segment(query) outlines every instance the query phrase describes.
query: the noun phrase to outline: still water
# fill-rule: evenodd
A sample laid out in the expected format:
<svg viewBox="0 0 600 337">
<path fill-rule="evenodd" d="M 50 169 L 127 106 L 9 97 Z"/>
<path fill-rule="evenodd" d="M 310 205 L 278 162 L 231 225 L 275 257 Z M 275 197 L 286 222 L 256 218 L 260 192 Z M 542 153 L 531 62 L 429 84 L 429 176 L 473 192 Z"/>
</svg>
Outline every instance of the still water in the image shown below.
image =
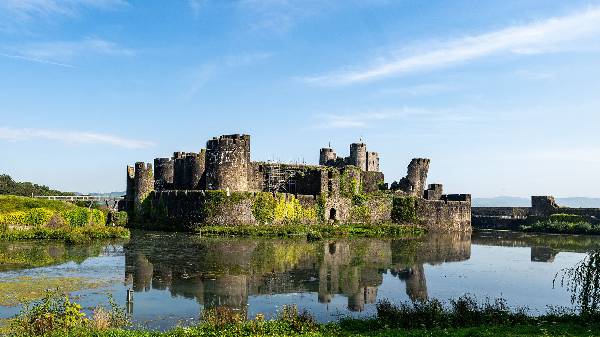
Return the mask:
<svg viewBox="0 0 600 337">
<path fill-rule="evenodd" d="M 295 304 L 301 309 L 308 309 L 319 321 L 331 321 L 343 316 L 373 316 L 377 300 L 388 299 L 394 302 L 431 298 L 446 300 L 470 293 L 480 299 L 503 297 L 512 306 L 526 306 L 534 314 L 543 313 L 550 306 L 570 306 L 569 294 L 565 289 L 553 287 L 553 279 L 561 269 L 572 266 L 583 258 L 586 250 L 600 245 L 600 237 L 543 235 L 493 231 L 475 232 L 471 234 L 431 234 L 419 239 L 394 240 L 382 239 L 349 239 L 308 242 L 304 239 L 228 239 L 202 238 L 186 234 L 137 231 L 128 242 L 110 242 L 74 247 L 57 244 L 29 242 L 0 244 L 0 255 L 26 256 L 36 261 L 23 265 L 0 264 L 0 296 L 4 296 L 2 281 L 18 278 L 79 277 L 103 282 L 100 288 L 86 289 L 72 293 L 87 310 L 100 303 L 106 303 L 109 293 L 124 307 L 127 289 L 134 289 L 134 303 L 129 308 L 134 324 L 159 329 L 196 323 L 203 308 L 226 306 L 246 309 L 250 318 L 261 312 L 271 317 L 283 304 Z M 0 318 L 6 318 L 18 313 L 20 307 L 0 306 Z"/>
</svg>

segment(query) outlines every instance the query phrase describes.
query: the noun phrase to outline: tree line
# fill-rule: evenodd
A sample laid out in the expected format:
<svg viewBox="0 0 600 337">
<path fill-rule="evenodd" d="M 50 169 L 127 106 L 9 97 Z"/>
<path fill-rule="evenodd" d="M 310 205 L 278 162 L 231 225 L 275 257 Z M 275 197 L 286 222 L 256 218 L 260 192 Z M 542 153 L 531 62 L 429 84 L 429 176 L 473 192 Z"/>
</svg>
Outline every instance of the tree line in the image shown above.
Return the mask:
<svg viewBox="0 0 600 337">
<path fill-rule="evenodd" d="M 12 177 L 6 174 L 2 174 L 0 177 L 0 195 L 14 195 L 21 196 L 44 195 L 73 195 L 73 193 L 60 191 L 51 189 L 48 186 L 35 184 L 30 182 L 17 182 L 12 179 Z"/>
</svg>

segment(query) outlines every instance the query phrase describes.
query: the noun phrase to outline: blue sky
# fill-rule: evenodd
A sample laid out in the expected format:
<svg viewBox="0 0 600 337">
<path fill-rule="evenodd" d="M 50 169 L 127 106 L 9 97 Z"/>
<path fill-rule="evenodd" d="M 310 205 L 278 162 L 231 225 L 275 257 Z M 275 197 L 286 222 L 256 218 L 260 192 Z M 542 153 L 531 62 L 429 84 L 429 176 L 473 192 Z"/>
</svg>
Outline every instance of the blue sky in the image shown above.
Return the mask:
<svg viewBox="0 0 600 337">
<path fill-rule="evenodd" d="M 84 192 L 124 190 L 126 164 L 170 155 L 174 150 L 198 151 L 211 136 L 229 133 L 252 134 L 252 159 L 317 162 L 319 148 L 330 142 L 339 154 L 348 154 L 348 144 L 362 137 L 371 151 L 379 151 L 387 182 L 400 179 L 412 157 L 429 157 L 432 161 L 429 182 L 444 183 L 447 193 L 472 193 L 477 196 L 553 194 L 559 196 L 600 196 L 600 18 L 600 1 L 564 0 L 445 1 L 327 0 L 202 0 L 160 1 L 109 0 L 6 0 L 0 2 L 0 170 L 18 179 L 43 183 L 59 189 Z"/>
</svg>

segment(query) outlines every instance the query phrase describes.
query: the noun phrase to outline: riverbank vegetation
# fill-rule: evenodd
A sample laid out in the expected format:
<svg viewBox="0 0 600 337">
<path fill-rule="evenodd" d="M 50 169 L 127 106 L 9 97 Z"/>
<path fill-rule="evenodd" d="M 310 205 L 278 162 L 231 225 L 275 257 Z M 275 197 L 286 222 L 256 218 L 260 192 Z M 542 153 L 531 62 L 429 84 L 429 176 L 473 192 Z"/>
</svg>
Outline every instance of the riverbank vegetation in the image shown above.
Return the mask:
<svg viewBox="0 0 600 337">
<path fill-rule="evenodd" d="M 386 301 L 377 303 L 377 313 L 375 317 L 366 319 L 345 318 L 336 323 L 318 324 L 310 313 L 300 311 L 294 306 L 284 306 L 273 319 L 267 321 L 262 313 L 250 320 L 246 319 L 246 312 L 222 307 L 203 310 L 200 325 L 188 327 L 180 327 L 164 332 L 131 328 L 124 310 L 110 301 L 110 308 L 96 307 L 88 317 L 77 303 L 73 302 L 66 296 L 58 296 L 54 293 L 49 293 L 41 300 L 25 305 L 20 314 L 10 321 L 5 330 L 11 336 L 31 336 L 35 335 L 58 336 L 121 336 L 125 337 L 144 336 L 328 336 L 533 336 L 600 336 L 600 324 L 596 317 L 583 316 L 570 312 L 554 312 L 538 317 L 528 315 L 524 309 L 510 310 L 503 300 L 479 302 L 467 296 L 451 301 L 445 305 L 437 300 L 433 300 L 395 305 Z"/>
<path fill-rule="evenodd" d="M 282 237 L 305 236 L 311 240 L 317 240 L 326 238 L 347 237 L 417 237 L 422 235 L 426 232 L 422 227 L 414 225 L 403 225 L 391 224 L 315 224 L 307 225 L 297 224 L 242 226 L 202 226 L 195 229 L 196 233 L 203 236 L 225 236 L 229 237 L 233 236 L 250 237 Z"/>
<path fill-rule="evenodd" d="M 129 237 L 129 232 L 126 228 L 112 224 L 107 226 L 108 211 L 102 209 L 81 207 L 61 201 L 47 200 L 16 196 L 0 196 L 0 240 L 17 240 L 44 239 L 61 240 L 72 243 L 84 242 L 91 239 L 124 238 Z M 121 212 L 116 216 L 112 216 L 111 219 L 118 219 L 120 224 L 125 214 Z"/>
<path fill-rule="evenodd" d="M 600 235 L 600 225 L 588 222 L 585 218 L 578 215 L 566 214 L 554 214 L 547 219 L 538 221 L 530 225 L 522 226 L 522 230 L 526 232 L 552 233 L 561 234 L 571 234 L 594 235 Z"/>
</svg>

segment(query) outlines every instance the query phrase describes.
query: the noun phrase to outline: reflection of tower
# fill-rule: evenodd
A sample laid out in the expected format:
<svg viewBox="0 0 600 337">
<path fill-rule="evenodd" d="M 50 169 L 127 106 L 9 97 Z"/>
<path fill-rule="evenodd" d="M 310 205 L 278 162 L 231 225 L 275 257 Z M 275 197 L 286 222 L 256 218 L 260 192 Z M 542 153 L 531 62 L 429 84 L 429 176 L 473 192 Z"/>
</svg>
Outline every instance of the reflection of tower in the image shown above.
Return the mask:
<svg viewBox="0 0 600 337">
<path fill-rule="evenodd" d="M 142 291 L 149 291 L 151 287 L 152 281 L 153 270 L 153 266 L 144 255 L 140 254 L 136 254 L 130 264 L 126 262 L 126 265 L 133 268 L 127 272 L 132 275 L 133 281 L 133 290 L 137 292 Z M 131 278 L 127 276 L 126 278 Z"/>
<path fill-rule="evenodd" d="M 203 281 L 204 287 L 204 303 L 205 307 L 217 307 L 224 306 L 239 309 L 245 309 L 248 301 L 248 287 L 246 275 L 224 275 L 213 279 L 208 279 Z"/>
<path fill-rule="evenodd" d="M 554 262 L 555 257 L 558 253 L 558 251 L 548 247 L 531 247 L 531 261 L 534 262 Z"/>
<path fill-rule="evenodd" d="M 398 277 L 406 282 L 406 292 L 411 301 L 422 301 L 427 299 L 428 295 L 425 275 L 423 265 L 417 265 L 407 268 L 398 272 Z"/>
</svg>

